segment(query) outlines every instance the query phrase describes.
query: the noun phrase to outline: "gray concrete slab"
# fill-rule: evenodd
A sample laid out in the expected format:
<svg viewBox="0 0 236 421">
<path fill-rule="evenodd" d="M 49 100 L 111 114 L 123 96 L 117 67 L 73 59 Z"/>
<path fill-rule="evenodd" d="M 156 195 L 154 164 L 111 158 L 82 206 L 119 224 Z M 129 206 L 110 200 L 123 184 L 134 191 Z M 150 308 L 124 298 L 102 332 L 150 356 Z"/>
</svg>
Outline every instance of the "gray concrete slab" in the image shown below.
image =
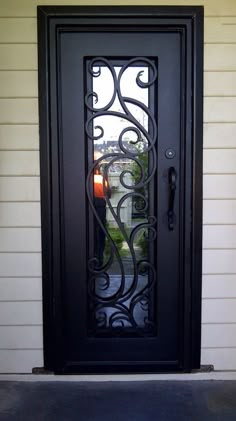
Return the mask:
<svg viewBox="0 0 236 421">
<path fill-rule="evenodd" d="M 38 421 L 58 421 L 62 420 L 95 421 L 179 421 L 185 420 L 218 421 L 236 421 L 236 381 L 184 381 L 180 382 L 164 381 L 132 382 L 98 382 L 94 383 L 78 382 L 0 382 L 0 421 L 12 420 L 23 421 L 31 420 Z"/>
</svg>

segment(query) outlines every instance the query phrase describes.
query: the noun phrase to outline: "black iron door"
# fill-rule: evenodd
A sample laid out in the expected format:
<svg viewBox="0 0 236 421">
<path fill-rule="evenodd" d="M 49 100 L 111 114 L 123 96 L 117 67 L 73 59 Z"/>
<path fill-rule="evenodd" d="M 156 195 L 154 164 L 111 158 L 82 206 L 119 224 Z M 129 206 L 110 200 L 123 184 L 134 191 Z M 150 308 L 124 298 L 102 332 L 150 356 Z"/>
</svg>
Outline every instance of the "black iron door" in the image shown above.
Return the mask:
<svg viewBox="0 0 236 421">
<path fill-rule="evenodd" d="M 50 223 L 52 248 L 43 251 L 47 263 L 47 282 L 52 282 L 50 292 L 53 303 L 48 302 L 49 285 L 45 287 L 46 302 L 45 309 L 50 317 L 46 319 L 45 337 L 51 344 L 47 354 L 48 366 L 58 371 L 102 372 L 107 371 L 147 371 L 188 369 L 199 364 L 199 356 L 191 360 L 191 335 L 194 328 L 191 313 L 193 309 L 191 292 L 193 272 L 193 234 L 192 229 L 193 205 L 193 128 L 191 122 L 195 111 L 192 96 L 193 71 L 192 34 L 187 28 L 165 26 L 151 21 L 151 27 L 144 23 L 140 24 L 131 18 L 123 27 L 121 18 L 113 17 L 94 26 L 82 14 L 81 21 L 70 23 L 65 17 L 60 29 L 54 25 L 56 36 L 49 35 L 49 72 L 50 152 Z M 54 346 L 48 336 L 54 334 Z"/>
</svg>

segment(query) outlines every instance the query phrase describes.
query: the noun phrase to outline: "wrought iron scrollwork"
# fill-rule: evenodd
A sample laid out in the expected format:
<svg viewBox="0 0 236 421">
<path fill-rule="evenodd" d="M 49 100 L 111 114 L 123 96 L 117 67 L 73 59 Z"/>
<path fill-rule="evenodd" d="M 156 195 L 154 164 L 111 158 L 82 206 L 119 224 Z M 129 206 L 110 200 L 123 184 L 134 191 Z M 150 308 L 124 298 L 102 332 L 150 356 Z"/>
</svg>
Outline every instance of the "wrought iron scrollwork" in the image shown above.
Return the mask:
<svg viewBox="0 0 236 421">
<path fill-rule="evenodd" d="M 144 66 L 148 69 L 148 81 L 142 81 L 143 70 L 137 72 L 136 83 L 141 89 L 148 89 L 155 84 L 157 77 L 157 71 L 156 64 L 147 58 L 137 57 L 126 61 L 117 74 L 114 63 L 103 57 L 98 57 L 90 60 L 88 66 L 88 73 L 90 78 L 99 78 L 102 68 L 106 67 L 109 71 L 113 81 L 113 89 L 110 100 L 102 107 L 95 107 L 99 100 L 97 92 L 89 91 L 85 97 L 85 103 L 87 110 L 87 117 L 85 128 L 88 141 L 96 141 L 104 137 L 104 128 L 99 124 L 94 123 L 101 117 L 110 116 L 125 120 L 128 124 L 120 133 L 117 139 L 117 151 L 104 154 L 93 162 L 88 170 L 86 186 L 87 196 L 93 216 L 105 236 L 109 251 L 105 262 L 100 262 L 97 256 L 93 255 L 89 257 L 88 266 L 89 275 L 88 284 L 89 307 L 90 317 L 93 322 L 92 333 L 106 332 L 112 335 L 152 335 L 155 328 L 155 318 L 150 310 L 153 300 L 153 293 L 156 283 L 156 269 L 152 258 L 148 255 L 142 258 L 136 254 L 135 245 L 135 239 L 142 234 L 147 244 L 154 244 L 156 237 L 156 216 L 150 214 L 149 198 L 146 193 L 151 182 L 153 182 L 156 170 L 156 152 L 157 126 L 153 111 L 148 106 L 137 99 L 122 95 L 121 88 L 122 77 L 127 69 Z M 123 237 L 127 249 L 131 255 L 132 274 L 127 276 L 122 256 L 117 245 L 107 227 L 103 222 L 94 203 L 93 184 L 95 169 L 103 163 L 103 187 L 106 206 L 113 218 L 116 225 Z M 132 168 L 121 168 L 119 175 L 120 184 L 127 192 L 118 200 L 116 211 L 112 205 L 109 190 L 109 174 L 113 165 L 124 161 L 136 165 L 138 172 L 138 178 L 134 179 Z M 146 215 L 145 222 L 137 223 L 128 233 L 122 221 L 121 210 L 125 202 L 131 199 L 139 203 L 137 213 Z M 148 128 L 143 125 L 130 110 L 129 104 L 135 105 L 145 113 L 148 119 Z M 120 272 L 113 277 L 109 272 L 115 258 Z M 148 172 L 140 158 L 144 154 L 148 155 Z M 121 111 L 111 109 L 118 97 Z M 132 133 L 134 140 L 124 141 L 125 137 L 128 133 Z M 141 143 L 143 147 L 138 147 Z"/>
</svg>

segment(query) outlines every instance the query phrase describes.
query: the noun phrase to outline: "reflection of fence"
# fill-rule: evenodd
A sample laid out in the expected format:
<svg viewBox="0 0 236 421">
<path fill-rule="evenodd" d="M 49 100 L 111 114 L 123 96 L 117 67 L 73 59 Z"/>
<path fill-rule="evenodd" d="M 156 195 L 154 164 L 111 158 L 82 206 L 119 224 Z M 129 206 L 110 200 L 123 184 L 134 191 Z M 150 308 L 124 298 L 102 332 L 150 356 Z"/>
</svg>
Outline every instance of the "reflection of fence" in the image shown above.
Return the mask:
<svg viewBox="0 0 236 421">
<path fill-rule="evenodd" d="M 130 190 L 124 188 L 120 182 L 119 175 L 120 177 L 120 172 L 118 173 L 114 172 L 109 174 L 109 185 L 111 189 L 112 194 L 111 195 L 111 204 L 114 209 L 115 213 L 117 212 L 117 206 L 121 198 L 126 194 L 130 192 Z M 121 220 L 126 226 L 130 227 L 132 223 L 132 200 L 133 199 L 129 198 L 124 201 L 122 205 L 120 215 L 121 213 Z M 107 207 L 107 221 L 110 226 L 117 226 L 111 213 Z M 125 183 L 128 185 L 132 184 L 130 175 L 127 174 L 124 178 Z"/>
</svg>

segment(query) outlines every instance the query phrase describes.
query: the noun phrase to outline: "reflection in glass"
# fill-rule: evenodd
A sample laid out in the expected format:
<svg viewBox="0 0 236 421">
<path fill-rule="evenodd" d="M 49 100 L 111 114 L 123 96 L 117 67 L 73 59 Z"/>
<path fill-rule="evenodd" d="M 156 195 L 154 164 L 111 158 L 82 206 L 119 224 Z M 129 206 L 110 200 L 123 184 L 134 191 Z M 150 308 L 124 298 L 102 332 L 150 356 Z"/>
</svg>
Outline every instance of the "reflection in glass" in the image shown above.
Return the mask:
<svg viewBox="0 0 236 421">
<path fill-rule="evenodd" d="M 87 61 L 88 91 L 85 98 L 87 110 L 86 132 L 88 139 L 89 167 L 87 181 L 87 193 L 91 211 L 89 228 L 90 232 L 89 260 L 88 264 L 89 276 L 88 286 L 90 330 L 91 335 L 101 334 L 124 335 L 153 335 L 156 327 L 154 294 L 156 279 L 154 256 L 156 233 L 156 218 L 154 214 L 154 201 L 153 196 L 156 167 L 156 144 L 157 129 L 150 98 L 155 90 L 157 71 L 155 63 L 146 58 L 135 58 L 119 64 L 104 58 L 97 58 Z"/>
</svg>

